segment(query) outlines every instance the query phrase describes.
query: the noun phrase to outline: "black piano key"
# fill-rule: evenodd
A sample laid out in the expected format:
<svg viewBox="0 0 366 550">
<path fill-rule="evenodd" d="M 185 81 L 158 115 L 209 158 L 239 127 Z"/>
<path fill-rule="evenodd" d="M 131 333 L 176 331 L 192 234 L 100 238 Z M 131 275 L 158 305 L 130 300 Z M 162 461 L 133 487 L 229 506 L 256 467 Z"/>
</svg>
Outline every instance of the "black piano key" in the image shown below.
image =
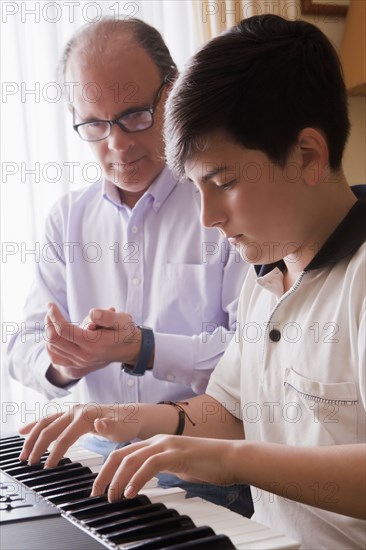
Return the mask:
<svg viewBox="0 0 366 550">
<path fill-rule="evenodd" d="M 74 479 L 70 478 L 61 482 L 55 482 L 52 484 L 47 484 L 41 488 L 38 487 L 36 492 L 45 498 L 56 495 L 62 491 L 72 490 L 82 486 L 87 483 L 93 483 L 94 479 L 97 477 L 97 473 L 89 473 Z"/>
<path fill-rule="evenodd" d="M 5 461 L 0 464 L 1 469 L 5 471 L 10 467 L 14 467 L 20 465 L 28 464 L 28 462 L 26 461 L 19 461 L 19 457 L 17 457 Z M 40 460 L 39 463 L 44 463 L 49 455 L 51 453 L 47 452 L 42 455 Z"/>
<path fill-rule="evenodd" d="M 5 462 L 9 460 L 10 459 L 18 459 L 20 454 L 21 449 L 14 449 L 12 450 L 7 450 L 6 452 L 2 453 L 1 452 L 0 461 L 0 466 Z"/>
<path fill-rule="evenodd" d="M 33 476 L 31 470 L 28 475 L 27 471 L 23 474 L 19 474 L 16 478 L 18 481 L 22 482 L 22 483 L 28 479 L 30 479 L 35 476 Z M 81 463 L 75 463 L 69 462 L 71 463 L 64 465 L 66 466 L 62 466 L 65 470 L 65 471 L 79 467 L 81 467 Z M 59 472 L 61 467 L 55 466 L 57 467 L 45 469 L 45 472 Z"/>
<path fill-rule="evenodd" d="M 21 474 L 26 473 L 30 473 L 36 471 L 43 470 L 45 461 L 47 457 L 44 457 L 39 464 L 30 465 L 29 466 L 27 462 L 19 463 L 15 466 L 8 466 L 6 470 L 2 469 L 8 473 L 8 475 L 15 477 Z M 71 463 L 71 460 L 66 458 L 62 458 L 58 464 L 58 466 L 66 465 Z"/>
<path fill-rule="evenodd" d="M 0 468 L 2 471 L 6 471 L 11 468 L 19 466 L 23 466 L 28 464 L 27 461 L 20 461 L 16 459 L 11 459 L 8 461 L 4 461 L 4 464 L 0 464 Z"/>
<path fill-rule="evenodd" d="M 3 445 L 11 441 L 18 441 L 21 439 L 23 442 L 25 439 L 26 438 L 21 435 L 11 435 L 8 437 L 2 437 L 0 440 L 0 444 Z"/>
<path fill-rule="evenodd" d="M 143 516 L 143 515 L 154 511 L 165 510 L 166 506 L 162 503 L 157 503 L 153 504 L 149 504 L 120 511 L 110 512 L 106 515 L 96 519 L 83 520 L 83 525 L 88 528 L 96 528 L 105 524 L 113 520 L 124 519 L 133 516 Z"/>
<path fill-rule="evenodd" d="M 56 481 L 62 479 L 66 480 L 70 476 L 81 474 L 89 473 L 90 469 L 86 467 L 82 467 L 79 463 L 72 463 L 64 466 L 57 467 L 44 470 L 37 472 L 32 472 L 28 474 L 21 474 L 18 476 L 14 476 L 14 478 L 23 483 L 29 487 L 34 487 L 42 485 Z"/>
<path fill-rule="evenodd" d="M 215 535 L 215 534 L 212 528 L 207 526 L 203 526 L 182 531 L 143 540 L 128 545 L 128 550 L 132 550 L 136 549 L 141 550 L 160 550 L 163 548 L 169 548 L 173 545 L 197 540 Z"/>
<path fill-rule="evenodd" d="M 166 508 L 165 510 L 155 511 L 145 515 L 141 516 L 134 516 L 120 520 L 111 522 L 105 525 L 98 527 L 94 529 L 98 534 L 103 535 L 107 535 L 108 537 L 112 534 L 116 532 L 136 526 L 142 526 L 147 525 L 152 522 L 158 521 L 165 522 L 169 518 L 175 518 L 179 516 L 178 512 L 175 510 Z"/>
<path fill-rule="evenodd" d="M 29 474 L 43 470 L 44 466 L 44 462 L 33 465 L 32 466 L 27 463 L 19 463 L 18 461 L 18 465 L 14 466 L 15 465 L 8 466 L 6 470 L 2 468 L 5 471 L 11 476 L 14 477 L 17 475 L 29 473 Z"/>
<path fill-rule="evenodd" d="M 183 515 L 176 517 L 165 519 L 163 523 L 160 521 L 150 522 L 146 524 L 119 531 L 108 536 L 109 537 L 104 536 L 103 539 L 116 544 L 125 543 L 142 539 L 149 537 L 162 535 L 179 530 L 189 529 L 195 527 L 194 522 L 187 516 Z"/>
<path fill-rule="evenodd" d="M 0 451 L 5 448 L 9 448 L 9 446 L 20 444 L 23 444 L 25 440 L 25 438 L 24 437 L 16 436 L 14 437 L 6 438 L 2 438 L 0 441 Z"/>
<path fill-rule="evenodd" d="M 14 451 L 19 449 L 21 450 L 24 444 L 24 442 L 20 441 L 18 442 L 14 442 L 0 445 L 0 457 L 7 452 Z"/>
<path fill-rule="evenodd" d="M 91 502 L 94 499 L 88 499 L 86 505 L 80 509 L 73 510 L 69 510 L 72 517 L 80 520 L 89 518 L 97 517 L 101 515 L 107 514 L 112 511 L 121 510 L 128 508 L 150 504 L 149 498 L 144 495 L 139 495 L 132 499 L 123 499 L 110 503 L 109 503 L 105 494 L 101 497 L 95 497 L 101 499 L 100 503 Z"/>
<path fill-rule="evenodd" d="M 169 546 L 169 550 L 183 550 L 187 549 L 196 550 L 235 550 L 235 547 L 230 540 L 226 535 L 213 535 L 203 539 L 192 541 L 186 541 L 183 543 L 176 544 Z"/>
<path fill-rule="evenodd" d="M 65 475 L 59 476 L 56 480 L 49 482 L 46 477 L 46 481 L 42 480 L 39 485 L 32 486 L 32 489 L 36 492 L 40 494 L 44 491 L 50 489 L 56 489 L 60 492 L 66 484 L 70 483 L 75 485 L 82 479 L 92 474 L 92 472 L 87 468 L 88 471 L 82 474 L 79 474 L 79 468 L 70 471 Z"/>
<path fill-rule="evenodd" d="M 90 473 L 91 471 L 88 467 L 80 467 L 65 471 L 53 472 L 51 474 L 51 470 L 46 469 L 39 473 L 40 478 L 36 477 L 32 480 L 28 480 L 23 483 L 37 492 L 44 489 L 49 486 L 53 483 L 59 483 L 61 488 L 63 484 L 64 484 L 70 480 L 76 480 L 81 476 Z M 54 487 L 55 485 L 51 486 Z"/>
<path fill-rule="evenodd" d="M 90 481 L 88 485 L 87 483 L 84 487 L 80 487 L 66 491 L 60 493 L 53 496 L 48 497 L 47 500 L 53 504 L 57 505 L 68 502 L 68 503 L 74 500 L 80 500 L 81 498 L 85 498 L 90 495 L 93 483 Z"/>
<path fill-rule="evenodd" d="M 66 512 L 72 515 L 76 511 L 83 509 L 88 506 L 92 506 L 100 503 L 104 503 L 108 501 L 106 494 L 95 497 L 92 497 L 78 501 L 70 503 L 66 503 L 59 506 L 62 512 Z"/>
</svg>

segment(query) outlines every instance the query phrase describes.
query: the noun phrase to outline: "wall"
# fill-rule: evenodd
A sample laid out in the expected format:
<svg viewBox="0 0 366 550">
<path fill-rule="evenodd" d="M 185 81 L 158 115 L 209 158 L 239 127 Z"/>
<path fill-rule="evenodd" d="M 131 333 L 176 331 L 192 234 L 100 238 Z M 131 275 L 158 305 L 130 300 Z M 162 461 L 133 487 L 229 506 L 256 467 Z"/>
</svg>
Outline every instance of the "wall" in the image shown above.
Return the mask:
<svg viewBox="0 0 366 550">
<path fill-rule="evenodd" d="M 349 109 L 352 128 L 350 137 L 346 148 L 343 165 L 345 174 L 350 185 L 351 184 L 366 183 L 366 96 L 350 96 L 349 101 Z M 340 47 L 343 35 L 345 18 L 341 17 L 337 17 L 309 15 L 307 16 L 302 15 L 301 18 L 318 26 L 328 37 L 333 43 L 338 51 Z M 300 0 L 297 0 L 299 12 L 300 12 Z"/>
</svg>

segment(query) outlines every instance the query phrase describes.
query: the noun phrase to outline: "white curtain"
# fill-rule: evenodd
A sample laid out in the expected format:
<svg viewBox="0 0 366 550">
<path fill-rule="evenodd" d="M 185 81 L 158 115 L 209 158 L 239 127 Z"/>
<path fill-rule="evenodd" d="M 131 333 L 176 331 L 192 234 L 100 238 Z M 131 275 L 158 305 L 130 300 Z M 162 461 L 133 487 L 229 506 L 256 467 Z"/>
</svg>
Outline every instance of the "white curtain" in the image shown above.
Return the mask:
<svg viewBox="0 0 366 550">
<path fill-rule="evenodd" d="M 100 168 L 86 146 L 73 131 L 60 88 L 56 82 L 56 66 L 64 46 L 76 28 L 89 21 L 97 20 L 103 15 L 140 18 L 157 28 L 162 34 L 180 69 L 197 47 L 193 34 L 192 9 L 191 3 L 184 0 L 108 1 L 32 1 L 2 2 L 2 41 L 1 56 L 2 78 L 1 119 L 2 139 L 1 228 L 2 253 L 1 258 L 1 325 L 2 329 L 1 348 L 1 428 L 3 434 L 16 430 L 19 423 L 32 420 L 48 410 L 47 401 L 40 395 L 9 379 L 6 367 L 6 347 L 12 332 L 22 328 L 22 309 L 32 278 L 35 265 L 42 253 L 39 243 L 47 213 L 54 202 L 66 192 L 97 180 L 100 174 Z"/>
<path fill-rule="evenodd" d="M 193 0 L 192 4 L 194 12 L 195 30 L 195 35 L 201 44 L 237 23 L 241 20 L 255 15 L 274 14 L 292 20 L 301 18 L 301 9 L 300 0 Z"/>
</svg>

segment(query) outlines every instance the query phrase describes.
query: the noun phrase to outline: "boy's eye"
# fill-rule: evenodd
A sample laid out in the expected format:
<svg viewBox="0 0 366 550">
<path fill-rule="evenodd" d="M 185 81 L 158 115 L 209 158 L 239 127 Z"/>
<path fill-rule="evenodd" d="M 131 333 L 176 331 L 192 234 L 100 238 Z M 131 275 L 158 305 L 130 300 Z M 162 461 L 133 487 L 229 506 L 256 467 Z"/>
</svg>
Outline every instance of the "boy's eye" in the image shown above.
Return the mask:
<svg viewBox="0 0 366 550">
<path fill-rule="evenodd" d="M 217 186 L 221 189 L 224 190 L 230 190 L 234 185 L 236 183 L 235 180 L 233 180 L 231 181 Z"/>
</svg>

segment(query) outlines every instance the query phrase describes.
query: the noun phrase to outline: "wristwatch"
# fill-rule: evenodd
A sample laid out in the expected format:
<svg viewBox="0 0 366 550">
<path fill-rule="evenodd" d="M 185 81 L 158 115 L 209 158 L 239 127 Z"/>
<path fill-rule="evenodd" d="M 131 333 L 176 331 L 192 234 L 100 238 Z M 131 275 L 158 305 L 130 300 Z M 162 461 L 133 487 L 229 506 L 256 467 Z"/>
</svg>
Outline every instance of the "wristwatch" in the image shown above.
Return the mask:
<svg viewBox="0 0 366 550">
<path fill-rule="evenodd" d="M 121 365 L 121 369 L 125 372 L 131 375 L 138 376 L 143 376 L 149 364 L 149 362 L 154 351 L 155 345 L 154 336 L 152 328 L 144 326 L 138 326 L 141 332 L 141 345 L 140 352 L 135 365 L 130 364 L 122 362 Z"/>
</svg>

